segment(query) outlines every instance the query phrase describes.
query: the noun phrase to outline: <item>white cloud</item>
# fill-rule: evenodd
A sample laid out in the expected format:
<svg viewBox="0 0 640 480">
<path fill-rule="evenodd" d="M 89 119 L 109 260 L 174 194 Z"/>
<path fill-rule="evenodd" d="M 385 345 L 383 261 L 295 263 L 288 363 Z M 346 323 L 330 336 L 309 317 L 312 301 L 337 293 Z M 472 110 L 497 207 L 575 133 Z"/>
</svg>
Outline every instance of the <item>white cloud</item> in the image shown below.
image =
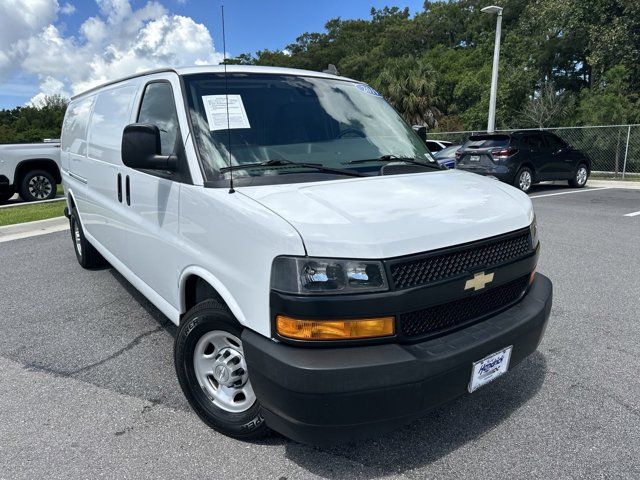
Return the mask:
<svg viewBox="0 0 640 480">
<path fill-rule="evenodd" d="M 40 87 L 41 91 L 30 100 L 27 104 L 31 106 L 40 107 L 44 105 L 45 96 L 57 94 L 66 97 L 70 96 L 69 92 L 66 90 L 63 82 L 52 77 L 48 76 L 41 82 Z"/>
<path fill-rule="evenodd" d="M 56 25 L 57 15 L 74 6 L 66 2 L 61 8 L 56 0 L 3 0 L 0 4 L 0 80 L 17 70 L 37 76 L 40 81 L 40 93 L 30 101 L 35 102 L 45 94 L 59 93 L 64 94 L 77 93 L 103 82 L 137 72 L 160 67 L 219 63 L 223 56 L 215 50 L 211 34 L 205 26 L 195 22 L 192 18 L 169 13 L 162 4 L 152 1 L 137 9 L 133 9 L 129 0 L 96 0 L 100 11 L 99 15 L 85 20 L 76 35 L 68 35 Z M 5 24 L 20 24 L 20 28 L 5 30 Z"/>
<path fill-rule="evenodd" d="M 68 2 L 66 2 L 59 10 L 61 14 L 65 15 L 69 15 L 73 14 L 76 10 L 75 6 L 72 4 Z"/>
<path fill-rule="evenodd" d="M 58 4 L 56 0 L 1 0 L 0 5 L 0 82 L 16 71 L 15 62 L 15 47 L 18 42 L 30 37 L 55 20 Z"/>
</svg>

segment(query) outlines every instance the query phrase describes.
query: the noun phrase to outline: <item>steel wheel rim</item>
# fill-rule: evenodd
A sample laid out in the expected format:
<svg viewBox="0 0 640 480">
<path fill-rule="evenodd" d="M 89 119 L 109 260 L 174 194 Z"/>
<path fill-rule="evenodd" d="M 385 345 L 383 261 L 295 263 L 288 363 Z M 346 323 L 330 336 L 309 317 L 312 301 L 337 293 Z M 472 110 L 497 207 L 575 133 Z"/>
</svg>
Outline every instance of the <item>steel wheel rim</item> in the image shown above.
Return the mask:
<svg viewBox="0 0 640 480">
<path fill-rule="evenodd" d="M 530 188 L 532 180 L 530 171 L 523 171 L 520 176 L 519 181 L 519 185 L 521 190 L 526 191 Z"/>
<path fill-rule="evenodd" d="M 230 413 L 240 413 L 246 411 L 255 403 L 256 397 L 248 377 L 248 372 L 241 342 L 237 337 L 227 332 L 219 330 L 214 330 L 203 335 L 198 341 L 194 351 L 193 362 L 196 377 L 200 386 L 205 394 L 214 405 Z"/>
<path fill-rule="evenodd" d="M 35 198 L 40 200 L 48 197 L 51 193 L 53 189 L 52 185 L 48 178 L 44 176 L 40 175 L 36 175 L 29 180 L 28 186 L 28 190 L 31 195 Z"/>
<path fill-rule="evenodd" d="M 587 171 L 585 167 L 580 167 L 577 172 L 576 177 L 577 184 L 581 186 L 585 184 L 587 179 Z"/>
<path fill-rule="evenodd" d="M 77 222 L 74 222 L 74 241 L 76 249 L 79 255 L 81 256 L 82 254 L 81 237 L 79 228 Z"/>
</svg>

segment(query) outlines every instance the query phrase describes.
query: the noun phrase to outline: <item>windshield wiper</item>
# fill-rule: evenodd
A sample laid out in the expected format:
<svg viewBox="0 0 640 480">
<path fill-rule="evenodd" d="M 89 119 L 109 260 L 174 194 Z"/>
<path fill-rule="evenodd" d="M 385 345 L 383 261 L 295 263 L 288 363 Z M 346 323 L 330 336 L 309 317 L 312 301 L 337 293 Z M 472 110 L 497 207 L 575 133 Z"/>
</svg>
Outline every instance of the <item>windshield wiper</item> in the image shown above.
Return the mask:
<svg viewBox="0 0 640 480">
<path fill-rule="evenodd" d="M 347 163 L 350 164 L 356 164 L 374 162 L 378 161 L 381 162 L 394 162 L 392 161 L 404 162 L 417 165 L 431 168 L 440 170 L 441 168 L 437 162 L 432 162 L 428 163 L 416 160 L 415 158 L 409 157 L 398 157 L 394 155 L 384 155 L 375 159 L 369 159 L 353 160 Z"/>
<path fill-rule="evenodd" d="M 336 169 L 323 166 L 322 164 L 310 163 L 303 163 L 280 159 L 281 160 L 271 160 L 263 162 L 242 164 L 234 165 L 226 167 L 222 167 L 220 170 L 221 173 L 249 168 L 264 168 L 284 166 L 296 166 L 306 168 L 314 169 L 318 171 L 333 173 L 343 175 L 361 177 L 366 175 L 350 170 Z"/>
</svg>

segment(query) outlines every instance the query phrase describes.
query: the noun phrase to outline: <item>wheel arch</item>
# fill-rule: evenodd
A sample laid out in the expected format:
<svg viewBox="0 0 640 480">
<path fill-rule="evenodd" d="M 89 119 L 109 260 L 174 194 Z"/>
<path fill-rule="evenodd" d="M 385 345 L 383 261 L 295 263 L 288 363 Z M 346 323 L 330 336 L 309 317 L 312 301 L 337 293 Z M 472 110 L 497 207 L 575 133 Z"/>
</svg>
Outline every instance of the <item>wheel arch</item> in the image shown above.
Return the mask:
<svg viewBox="0 0 640 480">
<path fill-rule="evenodd" d="M 29 172 L 35 170 L 42 170 L 46 171 L 52 175 L 57 184 L 61 184 L 62 180 L 60 169 L 58 165 L 54 160 L 46 158 L 36 158 L 32 159 L 23 160 L 17 164 L 14 177 L 14 185 L 20 185 L 25 175 Z"/>
<path fill-rule="evenodd" d="M 226 305 L 238 322 L 242 325 L 246 325 L 246 319 L 240 307 L 231 294 L 217 278 L 208 271 L 201 267 L 195 266 L 189 266 L 183 270 L 180 277 L 179 284 L 179 313 L 181 317 L 191 308 L 202 301 L 209 299 L 215 299 Z"/>
<path fill-rule="evenodd" d="M 77 210 L 77 204 L 72 190 L 69 190 L 67 193 L 67 204 L 70 210 L 73 208 L 76 208 Z"/>
</svg>

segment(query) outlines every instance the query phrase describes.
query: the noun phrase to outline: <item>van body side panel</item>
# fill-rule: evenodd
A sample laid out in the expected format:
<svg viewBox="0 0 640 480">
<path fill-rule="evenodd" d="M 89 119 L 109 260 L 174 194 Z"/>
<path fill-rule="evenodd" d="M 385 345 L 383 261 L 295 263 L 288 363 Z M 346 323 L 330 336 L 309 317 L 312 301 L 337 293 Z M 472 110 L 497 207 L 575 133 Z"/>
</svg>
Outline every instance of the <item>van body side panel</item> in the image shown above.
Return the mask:
<svg viewBox="0 0 640 480">
<path fill-rule="evenodd" d="M 84 201 L 86 186 L 86 171 L 87 139 L 88 125 L 94 101 L 94 96 L 80 98 L 71 102 L 66 112 L 61 135 L 61 146 L 60 150 L 63 184 L 66 190 L 73 188 L 76 205 L 80 209 Z"/>
<path fill-rule="evenodd" d="M 126 218 L 129 214 L 123 202 L 118 199 L 118 174 L 122 175 L 121 146 L 123 129 L 130 121 L 130 117 L 137 86 L 124 84 L 97 94 L 89 125 L 87 162 L 87 168 L 84 174 L 87 184 L 83 213 L 84 229 L 100 242 L 102 246 L 121 259 L 124 259 Z"/>
<path fill-rule="evenodd" d="M 279 255 L 305 255 L 303 243 L 297 232 L 289 223 L 258 203 L 239 193 L 229 194 L 227 189 L 209 189 L 197 186 L 183 185 L 181 191 L 179 220 L 180 224 L 180 242 L 175 251 L 184 267 L 195 265 L 211 273 L 226 289 L 237 305 L 239 311 L 233 312 L 243 325 L 267 337 L 271 336 L 269 303 L 271 266 L 274 258 Z"/>
</svg>

